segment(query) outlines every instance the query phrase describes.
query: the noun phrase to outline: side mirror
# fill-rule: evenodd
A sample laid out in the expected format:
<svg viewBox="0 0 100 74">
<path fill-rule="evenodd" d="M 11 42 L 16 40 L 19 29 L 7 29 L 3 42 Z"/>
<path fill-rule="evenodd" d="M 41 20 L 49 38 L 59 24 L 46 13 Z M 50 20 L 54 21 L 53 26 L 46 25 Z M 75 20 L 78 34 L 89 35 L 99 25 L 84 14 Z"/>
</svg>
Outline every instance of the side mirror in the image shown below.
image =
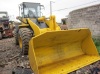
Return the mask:
<svg viewBox="0 0 100 74">
<path fill-rule="evenodd" d="M 40 5 L 41 9 L 44 9 L 45 11 L 45 9 L 44 5 Z"/>
</svg>

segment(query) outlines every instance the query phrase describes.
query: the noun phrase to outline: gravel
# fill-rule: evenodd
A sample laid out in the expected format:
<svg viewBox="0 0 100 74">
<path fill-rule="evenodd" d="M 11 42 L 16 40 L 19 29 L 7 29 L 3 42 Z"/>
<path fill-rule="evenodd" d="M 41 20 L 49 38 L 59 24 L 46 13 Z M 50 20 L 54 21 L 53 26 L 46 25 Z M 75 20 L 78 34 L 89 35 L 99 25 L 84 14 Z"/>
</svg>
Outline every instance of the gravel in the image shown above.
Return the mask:
<svg viewBox="0 0 100 74">
<path fill-rule="evenodd" d="M 12 70 L 15 65 L 16 67 L 16 59 L 15 58 L 20 54 L 20 50 L 19 46 L 16 46 L 14 42 L 14 38 L 8 38 L 0 40 L 0 74 L 11 74 L 11 70 Z"/>
<path fill-rule="evenodd" d="M 68 74 L 95 74 L 96 71 L 94 69 L 98 66 L 96 65 L 100 65 L 100 61 L 98 61 L 90 65 L 84 67 L 80 69 L 70 73 Z M 99 67 L 99 69 L 100 69 L 100 68 Z"/>
</svg>

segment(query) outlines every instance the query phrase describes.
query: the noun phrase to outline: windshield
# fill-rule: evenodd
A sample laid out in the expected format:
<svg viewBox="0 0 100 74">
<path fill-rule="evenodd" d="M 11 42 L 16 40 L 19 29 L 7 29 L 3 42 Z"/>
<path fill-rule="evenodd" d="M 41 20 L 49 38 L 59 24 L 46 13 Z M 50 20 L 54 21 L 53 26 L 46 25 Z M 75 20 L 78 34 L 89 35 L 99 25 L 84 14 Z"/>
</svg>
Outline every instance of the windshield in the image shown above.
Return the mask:
<svg viewBox="0 0 100 74">
<path fill-rule="evenodd" d="M 2 18 L 3 17 L 7 17 L 7 14 L 3 13 L 0 13 L 0 17 Z"/>
<path fill-rule="evenodd" d="M 38 17 L 42 16 L 39 14 L 41 14 L 40 9 L 41 11 L 40 6 L 36 6 L 34 7 L 25 7 L 24 10 L 24 17 L 30 17 L 31 18 Z"/>
</svg>

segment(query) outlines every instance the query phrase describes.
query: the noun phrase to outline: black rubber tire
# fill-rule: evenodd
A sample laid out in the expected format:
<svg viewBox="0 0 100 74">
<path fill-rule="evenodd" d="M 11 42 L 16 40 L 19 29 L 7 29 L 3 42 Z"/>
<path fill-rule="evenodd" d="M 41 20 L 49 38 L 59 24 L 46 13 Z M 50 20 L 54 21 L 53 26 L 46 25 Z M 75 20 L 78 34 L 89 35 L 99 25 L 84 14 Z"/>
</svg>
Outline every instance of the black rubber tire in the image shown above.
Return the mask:
<svg viewBox="0 0 100 74">
<path fill-rule="evenodd" d="M 29 68 L 24 68 L 19 67 L 15 68 L 12 72 L 12 74 L 32 74 L 33 73 L 31 69 Z"/>
<path fill-rule="evenodd" d="M 18 35 L 16 27 L 14 30 L 14 34 L 15 44 L 18 45 L 19 45 L 18 39 Z"/>
<path fill-rule="evenodd" d="M 0 31 L 0 40 L 2 40 L 2 33 Z"/>
<path fill-rule="evenodd" d="M 21 37 L 22 41 L 22 55 L 28 55 L 29 43 L 29 41 L 32 37 L 32 33 L 30 29 L 28 28 L 20 28 L 19 31 L 19 37 Z"/>
</svg>

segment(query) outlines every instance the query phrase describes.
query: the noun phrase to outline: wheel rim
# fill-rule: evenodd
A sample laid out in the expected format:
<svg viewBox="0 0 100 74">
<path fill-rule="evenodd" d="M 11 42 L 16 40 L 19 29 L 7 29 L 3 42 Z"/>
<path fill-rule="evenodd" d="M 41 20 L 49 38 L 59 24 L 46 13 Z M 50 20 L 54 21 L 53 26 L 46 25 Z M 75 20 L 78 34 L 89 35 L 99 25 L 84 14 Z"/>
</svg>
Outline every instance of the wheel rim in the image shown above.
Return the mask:
<svg viewBox="0 0 100 74">
<path fill-rule="evenodd" d="M 22 50 L 22 39 L 19 35 L 19 45 Z"/>
</svg>

